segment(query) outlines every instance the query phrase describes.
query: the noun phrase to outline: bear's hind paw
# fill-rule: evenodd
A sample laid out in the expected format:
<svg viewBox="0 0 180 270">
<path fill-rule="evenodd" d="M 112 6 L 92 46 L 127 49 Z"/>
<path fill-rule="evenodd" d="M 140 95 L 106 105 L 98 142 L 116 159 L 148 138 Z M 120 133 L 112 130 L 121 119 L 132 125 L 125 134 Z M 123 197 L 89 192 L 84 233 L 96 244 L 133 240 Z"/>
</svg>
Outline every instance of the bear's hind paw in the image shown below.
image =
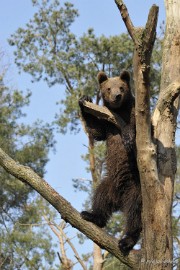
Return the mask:
<svg viewBox="0 0 180 270">
<path fill-rule="evenodd" d="M 134 241 L 131 236 L 125 235 L 124 236 L 119 242 L 119 248 L 121 252 L 122 252 L 124 256 L 128 255 L 129 253 L 133 248 L 136 243 Z"/>
<path fill-rule="evenodd" d="M 102 228 L 106 225 L 106 221 L 105 223 L 104 221 L 100 216 L 95 214 L 91 212 L 86 211 L 82 211 L 81 213 L 81 217 L 87 221 L 91 222 L 98 226 L 98 227 Z"/>
</svg>

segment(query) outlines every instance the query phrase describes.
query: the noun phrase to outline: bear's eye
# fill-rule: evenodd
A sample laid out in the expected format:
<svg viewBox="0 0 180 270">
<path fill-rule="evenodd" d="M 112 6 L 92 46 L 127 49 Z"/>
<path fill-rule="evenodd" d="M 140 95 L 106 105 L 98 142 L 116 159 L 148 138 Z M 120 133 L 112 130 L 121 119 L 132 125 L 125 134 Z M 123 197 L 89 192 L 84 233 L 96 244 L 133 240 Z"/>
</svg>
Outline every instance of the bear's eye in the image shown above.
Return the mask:
<svg viewBox="0 0 180 270">
<path fill-rule="evenodd" d="M 124 92 L 124 88 L 122 87 L 119 88 L 122 93 Z"/>
<path fill-rule="evenodd" d="M 110 92 L 111 90 L 110 86 L 108 89 L 107 87 L 107 91 Z"/>
</svg>

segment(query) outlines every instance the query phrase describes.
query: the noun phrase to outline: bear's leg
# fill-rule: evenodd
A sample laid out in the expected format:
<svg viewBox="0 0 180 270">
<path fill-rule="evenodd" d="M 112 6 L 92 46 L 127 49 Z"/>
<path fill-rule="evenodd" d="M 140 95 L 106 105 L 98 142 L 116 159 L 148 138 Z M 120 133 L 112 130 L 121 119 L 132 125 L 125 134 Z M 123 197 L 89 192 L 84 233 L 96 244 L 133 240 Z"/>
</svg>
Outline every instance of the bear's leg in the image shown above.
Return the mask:
<svg viewBox="0 0 180 270">
<path fill-rule="evenodd" d="M 131 205 L 127 212 L 125 214 L 127 219 L 126 224 L 125 232 L 123 237 L 122 238 L 119 242 L 119 247 L 121 251 L 124 255 L 127 255 L 137 242 L 139 240 L 140 234 L 142 230 L 141 214 L 142 206 L 141 198 L 142 197 L 138 196 L 137 197 L 135 200 L 131 201 Z"/>
<path fill-rule="evenodd" d="M 94 195 L 93 199 L 92 210 L 90 211 L 85 211 L 81 212 L 81 214 L 82 218 L 93 223 L 102 228 L 105 226 L 108 220 L 112 214 L 113 210 L 113 208 L 110 196 L 108 196 L 109 184 L 109 182 L 105 180 L 102 181 L 102 182 L 97 188 Z"/>
</svg>

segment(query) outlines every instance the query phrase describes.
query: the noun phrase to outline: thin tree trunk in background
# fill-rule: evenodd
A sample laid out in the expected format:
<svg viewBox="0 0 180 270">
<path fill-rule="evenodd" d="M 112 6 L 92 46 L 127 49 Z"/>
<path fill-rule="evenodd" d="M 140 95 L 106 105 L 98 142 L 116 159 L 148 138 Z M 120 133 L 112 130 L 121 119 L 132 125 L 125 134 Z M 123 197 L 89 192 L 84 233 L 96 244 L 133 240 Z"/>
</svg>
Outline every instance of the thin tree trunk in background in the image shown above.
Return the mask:
<svg viewBox="0 0 180 270">
<path fill-rule="evenodd" d="M 90 136 L 88 135 L 89 140 L 88 143 L 89 143 L 88 148 L 89 154 L 90 170 L 91 174 L 93 183 L 93 188 L 95 188 L 98 184 L 100 180 L 98 177 L 98 174 L 96 170 L 96 164 L 95 151 L 94 153 L 95 148 L 94 139 Z"/>
<path fill-rule="evenodd" d="M 90 168 L 93 184 L 93 190 L 97 186 L 100 180 L 98 177 L 96 166 L 96 161 L 94 149 L 95 145 L 94 144 L 94 139 L 89 136 L 89 154 Z M 102 256 L 102 251 L 100 247 L 94 243 L 93 248 L 93 270 L 102 270 L 103 257 Z"/>
<path fill-rule="evenodd" d="M 103 262 L 102 251 L 100 247 L 94 243 L 93 250 L 93 270 L 102 270 L 103 266 Z"/>
</svg>

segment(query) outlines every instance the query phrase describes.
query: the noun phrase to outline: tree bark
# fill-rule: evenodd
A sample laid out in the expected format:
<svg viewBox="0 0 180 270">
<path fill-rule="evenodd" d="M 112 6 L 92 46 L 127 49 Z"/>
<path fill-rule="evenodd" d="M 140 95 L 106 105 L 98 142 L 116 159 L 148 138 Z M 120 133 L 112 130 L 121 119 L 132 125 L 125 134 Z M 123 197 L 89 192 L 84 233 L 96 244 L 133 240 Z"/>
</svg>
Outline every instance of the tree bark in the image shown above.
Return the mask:
<svg viewBox="0 0 180 270">
<path fill-rule="evenodd" d="M 94 243 L 93 252 L 93 270 L 102 270 L 103 262 L 102 251 L 100 247 Z"/>
<path fill-rule="evenodd" d="M 95 147 L 94 143 L 94 139 L 88 134 L 89 142 L 89 154 L 90 168 L 93 184 L 93 188 L 95 188 L 98 184 L 100 180 L 98 177 L 96 166 L 96 161 L 94 147 Z M 102 270 L 102 262 L 103 264 L 102 252 L 101 247 L 94 243 L 93 248 L 93 270 Z"/>
<path fill-rule="evenodd" d="M 170 264 L 161 269 L 171 269 L 173 266 L 173 249 L 172 228 L 171 219 L 173 198 L 174 184 L 176 169 L 175 137 L 176 124 L 179 105 L 180 83 L 180 7 L 180 1 L 172 0 L 165 0 L 166 14 L 166 24 L 165 37 L 163 47 L 162 67 L 161 86 L 159 100 L 162 99 L 166 94 L 166 98 L 168 105 L 162 111 L 158 111 L 158 118 L 157 115 L 157 108 L 153 116 L 153 120 L 155 123 L 155 136 L 158 154 L 158 169 L 159 181 L 161 182 L 163 190 L 163 205 L 159 205 L 163 211 L 164 220 L 162 224 L 161 233 L 166 233 L 166 237 L 159 238 L 159 246 L 164 256 L 163 260 L 169 260 Z M 171 87 L 171 98 L 168 99 L 169 95 L 168 94 Z"/>
</svg>

